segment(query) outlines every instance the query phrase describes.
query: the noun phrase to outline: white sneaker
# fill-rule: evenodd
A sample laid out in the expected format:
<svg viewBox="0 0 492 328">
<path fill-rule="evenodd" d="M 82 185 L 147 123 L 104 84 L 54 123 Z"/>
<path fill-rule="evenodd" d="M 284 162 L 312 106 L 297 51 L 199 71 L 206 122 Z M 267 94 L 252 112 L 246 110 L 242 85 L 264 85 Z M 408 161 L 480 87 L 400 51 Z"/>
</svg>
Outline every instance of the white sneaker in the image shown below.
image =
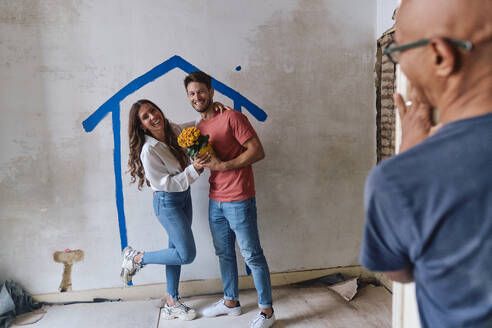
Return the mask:
<svg viewBox="0 0 492 328">
<path fill-rule="evenodd" d="M 196 311 L 186 305 L 178 298 L 174 306 L 168 306 L 166 303 L 161 312 L 161 317 L 166 320 L 169 320 L 177 318 L 181 320 L 193 320 L 197 315 Z"/>
<path fill-rule="evenodd" d="M 127 246 L 122 253 L 122 264 L 121 269 L 120 276 L 124 284 L 128 284 L 136 273 L 138 271 L 143 267 L 140 263 L 134 263 L 134 259 L 140 252 L 134 249 L 130 246 Z"/>
<path fill-rule="evenodd" d="M 250 323 L 250 328 L 266 328 L 270 327 L 274 324 L 275 320 L 275 315 L 273 312 L 271 317 L 267 318 L 266 314 L 262 312 L 260 312 L 256 318 Z"/>
<path fill-rule="evenodd" d="M 231 308 L 225 305 L 225 300 L 221 299 L 203 310 L 203 316 L 208 317 L 215 317 L 219 315 L 228 315 L 237 316 L 241 314 L 241 307 L 239 301 L 236 307 Z"/>
</svg>

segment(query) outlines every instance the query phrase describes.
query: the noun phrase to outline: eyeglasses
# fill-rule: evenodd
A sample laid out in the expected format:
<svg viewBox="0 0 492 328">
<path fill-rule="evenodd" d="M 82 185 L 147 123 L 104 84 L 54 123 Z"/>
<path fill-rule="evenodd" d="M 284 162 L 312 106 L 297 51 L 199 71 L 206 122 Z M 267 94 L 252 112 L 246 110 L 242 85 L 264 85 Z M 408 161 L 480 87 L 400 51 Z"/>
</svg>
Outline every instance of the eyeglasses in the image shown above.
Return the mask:
<svg viewBox="0 0 492 328">
<path fill-rule="evenodd" d="M 406 50 L 418 47 L 425 46 L 430 43 L 430 39 L 423 39 L 398 46 L 393 40 L 383 49 L 383 53 L 388 56 L 388 57 L 393 64 L 398 64 L 400 57 L 400 52 Z M 473 47 L 472 43 L 466 40 L 444 39 L 452 44 L 465 50 L 466 51 L 470 51 Z"/>
</svg>

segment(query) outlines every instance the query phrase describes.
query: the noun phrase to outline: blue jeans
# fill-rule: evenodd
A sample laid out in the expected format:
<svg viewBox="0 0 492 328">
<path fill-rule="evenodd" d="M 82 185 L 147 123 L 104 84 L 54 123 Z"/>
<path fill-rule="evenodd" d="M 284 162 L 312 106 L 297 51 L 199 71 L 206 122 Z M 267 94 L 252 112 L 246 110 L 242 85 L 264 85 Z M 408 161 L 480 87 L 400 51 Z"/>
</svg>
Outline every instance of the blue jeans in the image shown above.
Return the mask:
<svg viewBox="0 0 492 328">
<path fill-rule="evenodd" d="M 168 233 L 169 244 L 167 249 L 149 252 L 145 252 L 142 261 L 142 265 L 151 264 L 162 264 L 166 265 L 166 277 L 167 293 L 175 299 L 179 296 L 178 288 L 181 270 L 181 265 L 192 263 L 196 255 L 196 248 L 193 235 L 191 228 L 192 222 L 192 204 L 190 190 L 188 187 L 188 190 L 183 192 L 169 192 L 159 191 L 155 192 L 153 200 L 154 210 L 159 221 Z"/>
<path fill-rule="evenodd" d="M 242 255 L 246 263 L 251 270 L 258 296 L 258 304 L 260 308 L 272 308 L 272 299 L 270 275 L 268 266 L 260 244 L 257 223 L 257 218 L 256 201 L 254 197 L 247 200 L 228 202 L 209 201 L 209 222 L 216 254 L 219 258 L 220 268 L 224 292 L 224 298 L 227 300 L 238 300 L 238 276 L 237 263 L 235 249 L 235 243 L 236 237 Z"/>
</svg>

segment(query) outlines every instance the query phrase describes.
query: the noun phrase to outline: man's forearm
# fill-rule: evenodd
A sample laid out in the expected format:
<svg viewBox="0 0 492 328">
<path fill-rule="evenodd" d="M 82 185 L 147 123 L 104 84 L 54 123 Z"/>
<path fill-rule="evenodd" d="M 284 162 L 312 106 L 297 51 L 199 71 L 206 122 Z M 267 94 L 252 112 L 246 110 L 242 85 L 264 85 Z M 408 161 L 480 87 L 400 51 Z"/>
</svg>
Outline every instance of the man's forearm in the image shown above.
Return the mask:
<svg viewBox="0 0 492 328">
<path fill-rule="evenodd" d="M 256 135 L 246 141 L 242 146 L 245 148 L 245 151 L 235 158 L 228 161 L 221 161 L 218 157 L 214 155 L 208 164 L 204 164 L 204 166 L 212 171 L 223 171 L 236 169 L 244 167 L 252 164 L 264 158 L 265 156 L 263 147 L 260 141 Z"/>
<path fill-rule="evenodd" d="M 247 150 L 247 151 L 243 153 L 237 157 L 231 160 L 220 163 L 220 171 L 224 171 L 229 170 L 241 168 L 252 164 L 261 160 L 265 157 L 263 150 L 259 151 L 251 152 Z"/>
</svg>

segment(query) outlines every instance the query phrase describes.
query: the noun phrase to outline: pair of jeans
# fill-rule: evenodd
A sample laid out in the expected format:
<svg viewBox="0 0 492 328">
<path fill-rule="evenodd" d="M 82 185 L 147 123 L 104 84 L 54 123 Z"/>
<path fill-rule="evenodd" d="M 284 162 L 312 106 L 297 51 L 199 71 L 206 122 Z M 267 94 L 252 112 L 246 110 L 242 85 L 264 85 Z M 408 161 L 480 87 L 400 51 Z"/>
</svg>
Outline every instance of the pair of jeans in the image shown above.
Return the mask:
<svg viewBox="0 0 492 328">
<path fill-rule="evenodd" d="M 144 252 L 142 261 L 142 265 L 153 264 L 162 264 L 166 265 L 166 279 L 167 293 L 175 299 L 179 296 L 178 288 L 181 270 L 181 265 L 192 263 L 196 255 L 196 246 L 191 228 L 192 222 L 192 203 L 190 189 L 189 187 L 187 191 L 181 192 L 169 192 L 159 191 L 155 192 L 153 200 L 154 211 L 159 221 L 167 232 L 169 241 L 168 246 L 169 248 L 156 251 Z"/>
<path fill-rule="evenodd" d="M 227 202 L 209 201 L 209 222 L 216 254 L 219 258 L 220 268 L 224 292 L 224 298 L 227 300 L 238 300 L 238 276 L 237 263 L 235 249 L 235 240 L 237 239 L 241 254 L 244 258 L 246 263 L 251 270 L 258 296 L 258 304 L 260 308 L 272 308 L 272 298 L 270 274 L 267 262 L 260 244 L 257 223 L 256 199 L 254 197 L 246 200 Z"/>
</svg>

